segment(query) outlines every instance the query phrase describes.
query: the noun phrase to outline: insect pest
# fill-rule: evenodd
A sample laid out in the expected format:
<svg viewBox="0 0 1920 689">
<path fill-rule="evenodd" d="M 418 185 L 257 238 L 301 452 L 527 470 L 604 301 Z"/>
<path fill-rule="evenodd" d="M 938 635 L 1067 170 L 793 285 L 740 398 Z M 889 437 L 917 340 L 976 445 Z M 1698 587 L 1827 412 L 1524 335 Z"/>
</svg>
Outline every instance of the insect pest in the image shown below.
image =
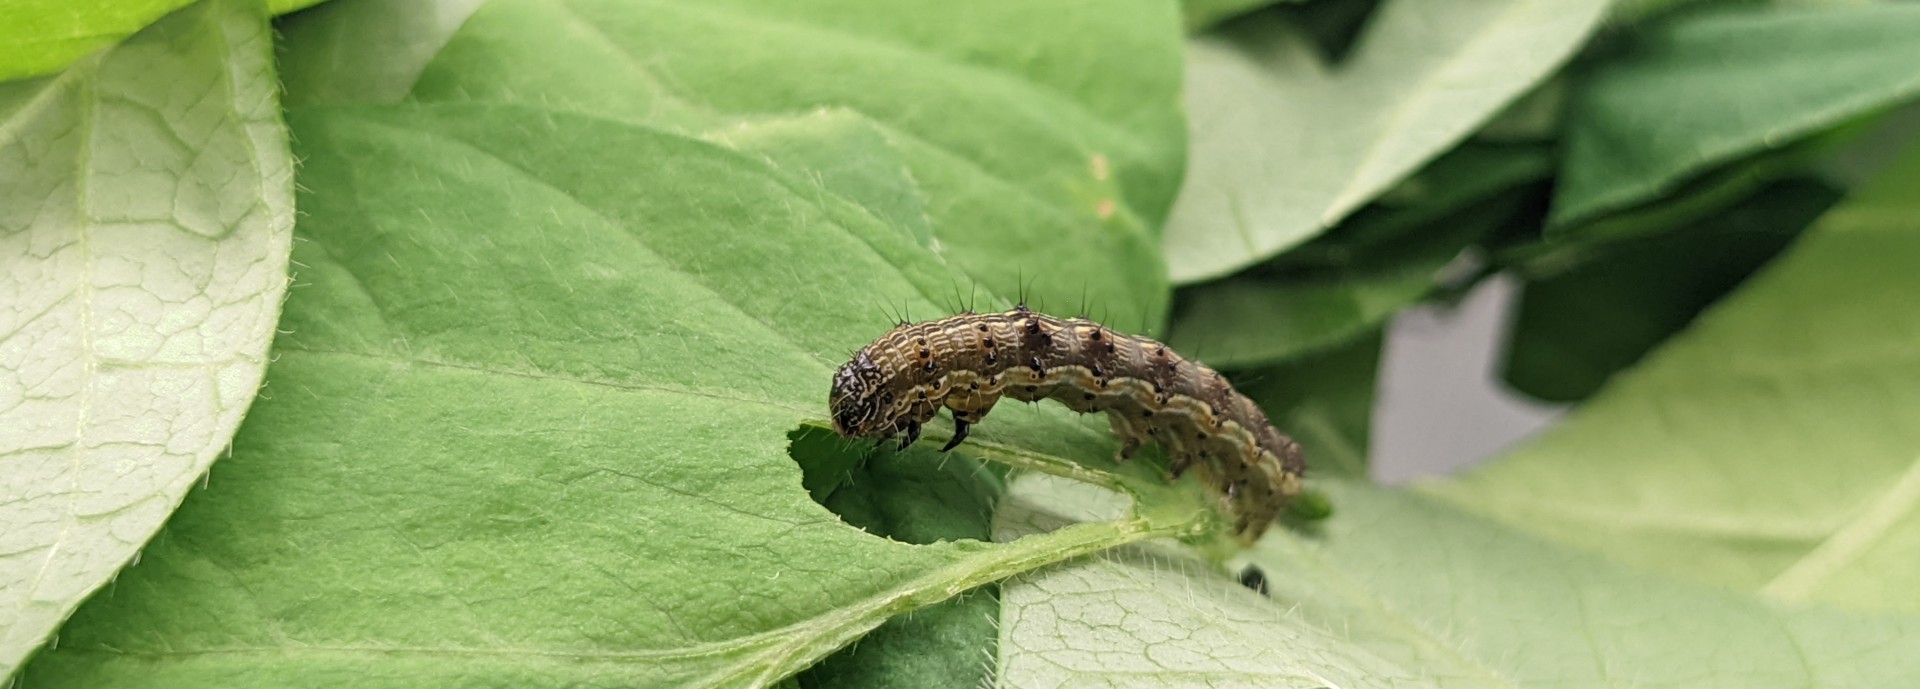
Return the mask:
<svg viewBox="0 0 1920 689">
<path fill-rule="evenodd" d="M 1117 332 L 1089 319 L 1053 317 L 1021 307 L 998 313 L 965 313 L 937 320 L 899 325 L 856 353 L 834 376 L 829 402 L 833 426 L 844 438 L 900 438 L 901 449 L 918 440 L 922 428 L 944 407 L 952 412 L 956 431 L 942 452 L 958 446 L 1003 396 L 1026 402 L 1053 399 L 1078 412 L 1104 412 L 1122 445 L 1118 458 L 1125 460 L 1145 444 L 1157 442 L 1167 450 L 1175 478 L 1191 468 L 1220 494 L 1225 509 L 1236 518 L 1235 533 L 1247 541 L 1257 539 L 1300 490 L 1306 464 L 1299 444 L 1273 427 L 1263 412 L 1216 371 L 1185 358 L 1154 339 Z"/>
</svg>

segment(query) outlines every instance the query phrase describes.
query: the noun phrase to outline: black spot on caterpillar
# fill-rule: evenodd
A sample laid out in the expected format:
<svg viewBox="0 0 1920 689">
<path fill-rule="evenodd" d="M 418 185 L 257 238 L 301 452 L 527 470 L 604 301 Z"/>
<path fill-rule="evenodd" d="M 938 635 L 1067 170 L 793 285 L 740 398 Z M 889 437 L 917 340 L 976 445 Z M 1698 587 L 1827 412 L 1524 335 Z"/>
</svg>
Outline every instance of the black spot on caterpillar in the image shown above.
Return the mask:
<svg viewBox="0 0 1920 689">
<path fill-rule="evenodd" d="M 1147 442 L 1160 441 L 1166 449 L 1175 478 L 1191 468 L 1221 493 L 1226 509 L 1237 518 L 1234 532 L 1248 542 L 1257 539 L 1300 490 L 1305 467 L 1301 446 L 1272 426 L 1263 412 L 1209 367 L 1185 359 L 1156 340 L 1116 332 L 1088 319 L 1060 319 L 1020 307 L 1003 313 L 958 315 L 939 320 L 902 324 L 859 351 L 834 377 L 829 403 L 835 431 L 847 438 L 902 438 L 901 449 L 913 443 L 942 407 L 953 410 L 956 432 L 942 452 L 958 446 L 1004 395 L 1027 403 L 1051 398 L 1078 412 L 1106 412 L 1113 432 L 1123 441 L 1118 459 L 1125 460 Z M 995 356 L 996 346 L 1024 353 L 1018 358 Z"/>
</svg>

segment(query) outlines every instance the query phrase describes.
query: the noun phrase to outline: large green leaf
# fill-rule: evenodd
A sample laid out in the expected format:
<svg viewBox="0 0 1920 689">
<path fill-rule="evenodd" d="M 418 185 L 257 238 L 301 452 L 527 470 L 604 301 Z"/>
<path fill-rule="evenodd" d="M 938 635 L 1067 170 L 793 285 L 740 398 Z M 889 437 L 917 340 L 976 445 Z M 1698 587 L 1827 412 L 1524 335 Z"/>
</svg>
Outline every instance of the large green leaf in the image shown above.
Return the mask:
<svg viewBox="0 0 1920 689">
<path fill-rule="evenodd" d="M 1030 292 L 1070 305 L 1083 294 L 1098 295 L 1118 327 L 1137 330 L 1160 322 L 1166 293 L 1155 222 L 1167 212 L 1183 155 L 1177 99 L 1179 34 L 1174 6 L 1155 2 L 979 3 L 917 5 L 877 11 L 866 3 L 790 3 L 755 0 L 698 3 L 499 0 L 478 11 L 421 76 L 412 96 L 421 101 L 512 102 L 575 110 L 698 136 L 730 146 L 766 148 L 765 139 L 808 127 L 795 119 L 818 119 L 821 108 L 847 112 L 827 123 L 840 132 L 799 134 L 867 139 L 860 155 L 828 158 L 827 165 L 882 164 L 917 188 L 938 256 L 1006 294 L 1024 279 Z M 797 152 L 776 161 L 798 175 L 821 176 L 820 159 Z M 1117 256 L 1130 270 L 1105 270 Z"/>
<path fill-rule="evenodd" d="M 1125 149 L 1179 151 L 1172 87 L 1119 89 L 1084 78 L 1082 49 L 1171 75 L 1178 20 L 1164 5 L 1115 22 L 1111 5 L 1039 9 L 1113 32 L 1060 46 L 1033 32 L 1017 38 L 1051 56 L 1029 66 L 968 64 L 972 49 L 874 8 L 837 27 L 699 5 L 493 3 L 469 20 L 422 78 L 436 102 L 302 110 L 292 119 L 305 158 L 300 287 L 290 300 L 272 390 L 237 439 L 234 459 L 133 571 L 65 628 L 60 646 L 27 669 L 29 683 L 78 685 L 333 684 L 375 676 L 394 686 L 464 685 L 480 679 L 540 684 L 761 685 L 799 670 L 886 620 L 1002 576 L 1093 549 L 1211 523 L 1210 512 L 1183 486 L 1132 519 L 1000 545 L 964 540 L 912 545 L 861 532 L 814 502 L 787 448 L 791 431 L 822 417 L 829 375 L 847 351 L 884 331 L 886 303 L 925 315 L 979 283 L 946 263 L 974 236 L 972 266 L 1040 259 L 1053 285 L 1131 281 L 1103 297 L 1115 313 L 1159 312 L 1166 298 L 1150 235 L 1119 188 L 1159 179 L 1167 200 L 1180 157 L 1162 154 L 1137 166 Z M 545 42 L 537 68 L 604 69 L 603 54 L 571 62 L 552 47 L 580 47 L 582 28 L 665 33 L 628 37 L 637 45 L 674 50 L 688 92 L 733 80 L 698 74 L 701 59 L 718 69 L 742 47 L 774 46 L 863 66 L 867 86 L 767 64 L 756 88 L 794 101 L 741 104 L 739 114 L 652 121 L 567 100 L 576 92 L 521 93 L 487 80 L 539 79 L 496 67 Z M 1121 483 L 1066 460 L 1110 468 L 1113 440 L 1058 408 L 1011 408 L 977 431 L 968 451 L 1116 485 L 1156 483 L 1146 463 Z M 1001 223 L 1007 213 L 1030 213 L 1085 240 L 1034 244 Z M 994 127 L 1025 130 L 1040 116 L 1077 121 L 1019 149 L 989 145 Z M 917 80 L 934 84 L 887 101 L 880 84 Z M 983 305 L 1016 285 L 1012 278 L 978 289 Z M 1003 27 L 965 40 L 1011 42 Z M 862 23 L 883 39 L 845 40 Z M 934 461 L 924 453 L 874 461 Z"/>
<path fill-rule="evenodd" d="M 0 85 L 0 430 L 0 681 L 86 598 L 136 555 L 230 440 L 258 387 L 284 292 L 293 218 L 292 161 L 277 108 L 265 16 L 253 2 L 207 2 L 178 11 L 109 51 L 87 58 L 57 76 Z"/>
<path fill-rule="evenodd" d="M 59 71 L 88 53 L 109 46 L 131 35 L 173 10 L 189 4 L 192 0 L 118 0 L 83 2 L 68 0 L 17 0 L 0 6 L 0 65 L 0 81 L 50 74 Z"/>
<path fill-rule="evenodd" d="M 1535 0 L 1396 0 L 1384 3 L 1342 65 L 1327 67 L 1302 32 L 1271 14 L 1252 17 L 1190 40 L 1185 101 L 1193 119 L 1190 168 L 1165 234 L 1164 245 L 1175 281 L 1194 282 L 1234 272 L 1311 238 L 1456 143 L 1538 82 L 1580 46 L 1608 3 L 1596 1 L 1546 2 Z"/>
<path fill-rule="evenodd" d="M 271 389 L 236 439 L 234 457 L 108 597 L 84 608 L 62 632 L 62 644 L 26 669 L 32 686 L 203 686 L 249 679 L 282 686 L 371 681 L 394 686 L 453 686 L 488 678 L 540 684 L 759 685 L 799 670 L 886 619 L 1015 571 L 1191 523 L 1191 509 L 998 546 L 960 540 L 915 547 L 853 529 L 809 498 L 787 449 L 789 431 L 825 413 L 820 401 L 840 353 L 874 334 L 877 314 L 851 305 L 867 294 L 905 294 L 922 309 L 955 278 L 912 241 L 860 209 L 755 159 L 714 145 L 621 122 L 500 104 L 317 110 L 292 118 L 304 158 L 301 282 L 289 303 Z M 1077 459 L 1099 464 L 1112 447 L 1081 443 Z M 977 448 L 1004 447 L 985 433 Z"/>
<path fill-rule="evenodd" d="M 1463 479 L 1434 489 L 1457 504 L 1545 536 L 1663 572 L 1742 590 L 1760 590 L 1785 601 L 1820 601 L 1878 610 L 1920 611 L 1911 591 L 1920 578 L 1920 511 L 1920 426 L 1911 422 L 1920 409 L 1920 369 L 1914 357 L 1920 317 L 1908 298 L 1920 289 L 1920 196 L 1920 150 L 1913 150 L 1870 188 L 1825 215 L 1788 253 L 1634 370 L 1621 374 L 1569 422 L 1527 447 Z"/>
<path fill-rule="evenodd" d="M 1552 214 L 1553 226 L 1567 227 L 1605 211 L 1648 201 L 1698 174 L 1742 156 L 1781 146 L 1852 118 L 1920 95 L 1920 40 L 1920 6 L 1901 3 L 1842 3 L 1786 9 L 1763 4 L 1705 13 L 1688 13 L 1633 31 L 1577 85 L 1568 123 L 1566 153 Z"/>
</svg>

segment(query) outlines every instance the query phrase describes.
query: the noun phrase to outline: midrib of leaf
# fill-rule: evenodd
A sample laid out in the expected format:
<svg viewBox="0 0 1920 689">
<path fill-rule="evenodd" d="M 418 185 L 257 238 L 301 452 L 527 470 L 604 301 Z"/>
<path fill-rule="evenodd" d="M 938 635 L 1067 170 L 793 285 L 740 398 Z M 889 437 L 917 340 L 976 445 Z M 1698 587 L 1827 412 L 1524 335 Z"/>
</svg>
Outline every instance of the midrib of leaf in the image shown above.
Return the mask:
<svg viewBox="0 0 1920 689">
<path fill-rule="evenodd" d="M 93 326 L 93 254 L 91 240 L 92 223 L 86 198 L 90 154 L 92 147 L 91 127 L 95 116 L 95 94 L 90 92 L 96 83 L 90 65 L 80 66 L 54 80 L 42 94 L 59 91 L 57 84 L 66 80 L 69 74 L 79 73 L 74 84 L 80 113 L 79 130 L 86 133 L 77 147 L 75 183 L 75 228 L 84 274 L 76 283 L 75 294 L 56 302 L 56 306 L 70 299 L 80 300 L 80 350 L 77 357 L 82 363 L 84 381 L 72 440 L 65 450 L 70 459 L 66 506 L 61 515 L 60 531 L 45 552 L 42 565 L 20 600 L 29 605 L 41 587 L 78 520 L 75 508 L 84 472 L 84 450 L 90 446 L 87 433 L 96 395 L 97 365 Z M 2 647 L 16 646 L 16 631 L 31 635 L 43 631 L 24 626 L 7 630 Z M 37 94 L 32 105 L 43 107 L 47 101 Z"/>
<path fill-rule="evenodd" d="M 963 591 L 1045 565 L 1155 537 L 1179 535 L 1193 528 L 1189 523 L 1153 528 L 1144 517 L 1136 517 L 1116 522 L 1077 525 L 1046 534 L 1033 535 L 939 569 L 886 593 L 839 609 L 802 631 L 818 632 L 812 635 L 791 635 L 790 641 L 763 654 L 775 662 L 766 662 L 758 672 L 754 672 L 754 662 L 746 662 L 724 675 L 715 676 L 710 686 L 729 686 L 732 680 L 749 677 L 757 687 L 801 669 L 806 663 L 851 642 L 888 617 L 943 601 Z"/>
<path fill-rule="evenodd" d="M 547 372 L 515 371 L 450 361 L 420 358 L 410 355 L 317 349 L 300 346 L 284 346 L 276 348 L 276 352 L 353 358 L 401 366 L 443 369 L 540 381 L 567 383 L 626 391 L 653 392 L 711 399 L 772 408 L 787 412 L 802 414 L 818 414 L 820 409 L 769 399 L 751 398 L 668 385 L 648 385 L 556 375 Z"/>
<path fill-rule="evenodd" d="M 1880 498 L 1865 506 L 1842 526 L 1762 587 L 1761 592 L 1778 599 L 1793 602 L 1807 601 L 1824 581 L 1859 557 L 1896 527 L 1901 519 L 1920 509 L 1920 456 Z"/>
<path fill-rule="evenodd" d="M 527 657 L 616 662 L 663 662 L 738 654 L 733 662 L 703 677 L 694 687 L 765 686 L 800 669 L 817 658 L 852 641 L 890 617 L 936 603 L 972 588 L 1038 567 L 1146 539 L 1183 535 L 1195 529 L 1195 523 L 1153 524 L 1149 518 L 1135 517 L 1114 522 L 1081 524 L 984 548 L 887 590 L 848 603 L 823 615 L 748 636 L 678 648 L 608 651 L 489 647 L 485 648 L 388 645 L 382 644 L 316 644 L 218 647 L 187 649 L 126 651 L 95 649 L 65 649 L 64 653 L 158 658 L 222 655 L 268 655 L 273 656 L 330 654 L 387 657 L 398 655 L 488 657 Z"/>
</svg>

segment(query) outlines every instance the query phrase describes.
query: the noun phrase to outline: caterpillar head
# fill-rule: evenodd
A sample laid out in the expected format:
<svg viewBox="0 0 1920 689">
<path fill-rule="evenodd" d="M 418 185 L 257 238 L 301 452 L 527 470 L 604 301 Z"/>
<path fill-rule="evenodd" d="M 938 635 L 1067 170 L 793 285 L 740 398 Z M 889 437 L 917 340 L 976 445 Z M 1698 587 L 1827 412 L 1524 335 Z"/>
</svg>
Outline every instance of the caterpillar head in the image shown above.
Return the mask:
<svg viewBox="0 0 1920 689">
<path fill-rule="evenodd" d="M 834 376 L 829 402 L 834 429 L 842 436 L 851 438 L 880 436 L 890 432 L 892 427 L 884 418 L 885 375 L 864 350 L 858 355 L 839 369 Z"/>
</svg>

